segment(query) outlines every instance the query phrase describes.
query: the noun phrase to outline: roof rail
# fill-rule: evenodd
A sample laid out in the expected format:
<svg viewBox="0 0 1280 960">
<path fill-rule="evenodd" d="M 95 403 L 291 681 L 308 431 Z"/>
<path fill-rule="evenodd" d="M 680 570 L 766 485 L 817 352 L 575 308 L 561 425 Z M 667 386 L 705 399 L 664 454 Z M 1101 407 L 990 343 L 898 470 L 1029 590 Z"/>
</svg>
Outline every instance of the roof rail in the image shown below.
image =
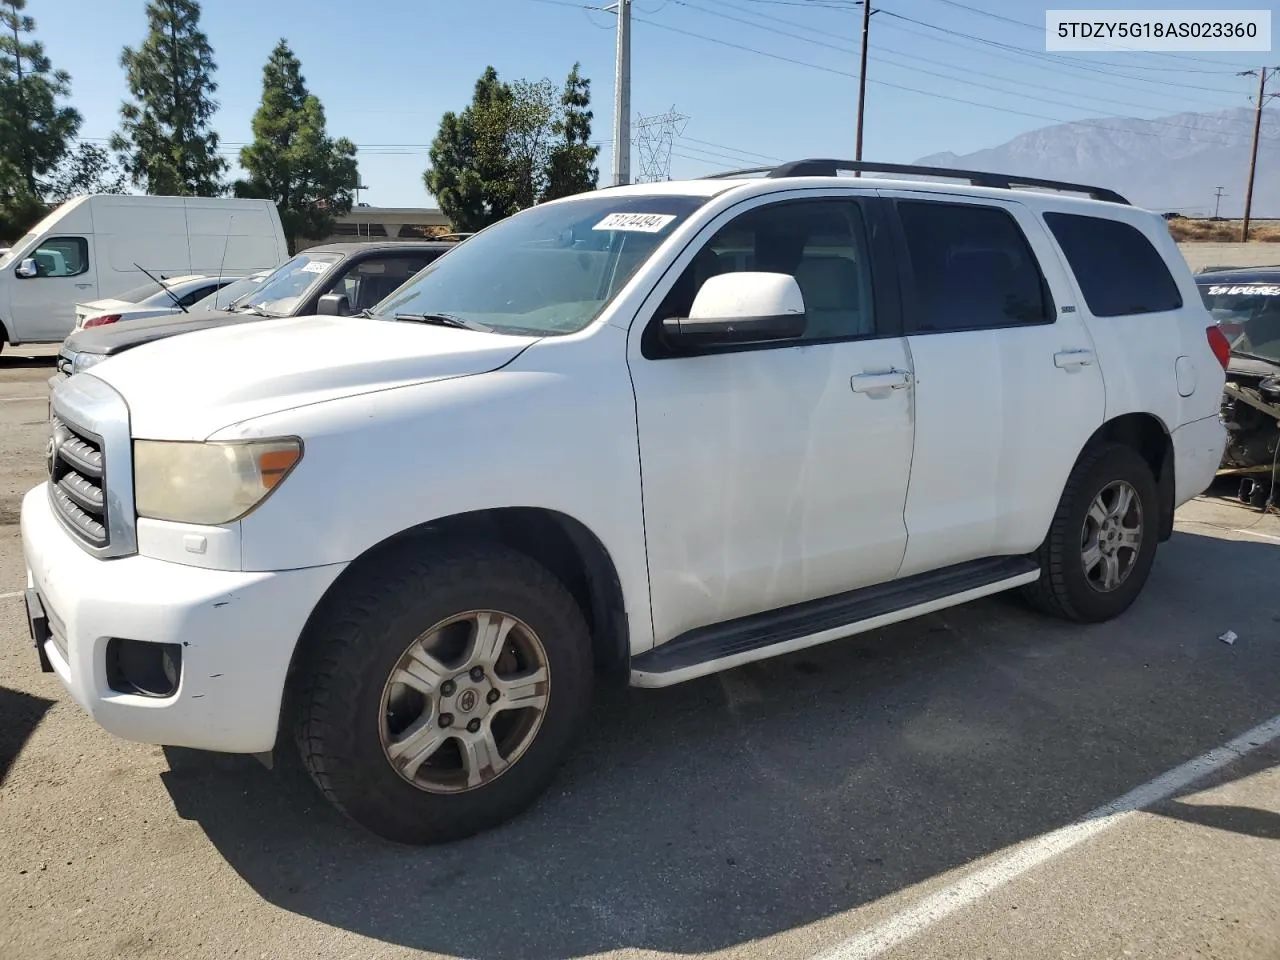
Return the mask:
<svg viewBox="0 0 1280 960">
<path fill-rule="evenodd" d="M 971 185 L 991 188 L 1010 189 L 1031 187 L 1084 194 L 1096 199 L 1130 206 L 1128 200 L 1114 191 L 1106 188 L 1060 181 L 996 173 L 926 166 L 831 159 L 806 159 L 784 163 L 778 166 L 749 168 L 713 175 L 704 179 L 731 179 L 750 174 L 763 173 L 769 179 L 788 177 L 826 177 L 837 176 L 839 172 L 875 172 L 967 180 Z"/>
</svg>

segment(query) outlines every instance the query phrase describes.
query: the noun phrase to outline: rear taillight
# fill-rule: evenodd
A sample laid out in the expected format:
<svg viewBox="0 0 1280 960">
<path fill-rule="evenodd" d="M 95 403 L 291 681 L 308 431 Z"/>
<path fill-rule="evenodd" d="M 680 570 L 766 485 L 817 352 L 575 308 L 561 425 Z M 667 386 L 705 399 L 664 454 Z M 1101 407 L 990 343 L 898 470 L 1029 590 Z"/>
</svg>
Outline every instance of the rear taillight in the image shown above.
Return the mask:
<svg viewBox="0 0 1280 960">
<path fill-rule="evenodd" d="M 1228 367 L 1230 360 L 1230 343 L 1217 325 L 1207 327 L 1206 333 L 1209 345 L 1224 370 Z"/>
<path fill-rule="evenodd" d="M 113 324 L 121 319 L 121 315 L 102 315 L 93 317 L 85 321 L 85 328 L 95 327 L 104 325 Z"/>
</svg>

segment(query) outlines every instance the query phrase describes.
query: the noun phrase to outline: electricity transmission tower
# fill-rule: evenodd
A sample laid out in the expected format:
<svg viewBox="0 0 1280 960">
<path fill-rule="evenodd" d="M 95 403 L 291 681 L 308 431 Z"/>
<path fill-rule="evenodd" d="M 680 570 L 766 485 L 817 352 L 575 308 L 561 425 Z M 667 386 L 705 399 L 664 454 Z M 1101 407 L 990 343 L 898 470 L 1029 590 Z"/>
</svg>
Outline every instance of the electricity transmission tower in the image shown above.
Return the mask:
<svg viewBox="0 0 1280 960">
<path fill-rule="evenodd" d="M 675 138 L 682 135 L 689 117 L 679 114 L 673 105 L 667 113 L 651 116 L 637 116 L 634 126 L 635 144 L 637 148 L 639 164 L 639 175 L 636 179 L 637 183 L 666 181 L 670 179 L 671 155 Z"/>
</svg>

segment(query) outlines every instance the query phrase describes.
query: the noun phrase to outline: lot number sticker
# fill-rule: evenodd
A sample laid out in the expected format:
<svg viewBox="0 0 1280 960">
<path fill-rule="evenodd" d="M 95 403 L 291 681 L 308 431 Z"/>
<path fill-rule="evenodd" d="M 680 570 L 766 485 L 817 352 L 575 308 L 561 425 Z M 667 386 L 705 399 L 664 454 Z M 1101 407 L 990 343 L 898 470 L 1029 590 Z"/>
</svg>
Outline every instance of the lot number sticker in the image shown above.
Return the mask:
<svg viewBox="0 0 1280 960">
<path fill-rule="evenodd" d="M 634 213 L 615 213 L 607 216 L 592 229 L 598 231 L 624 231 L 648 233 L 658 233 L 677 218 L 673 215 Z"/>
</svg>

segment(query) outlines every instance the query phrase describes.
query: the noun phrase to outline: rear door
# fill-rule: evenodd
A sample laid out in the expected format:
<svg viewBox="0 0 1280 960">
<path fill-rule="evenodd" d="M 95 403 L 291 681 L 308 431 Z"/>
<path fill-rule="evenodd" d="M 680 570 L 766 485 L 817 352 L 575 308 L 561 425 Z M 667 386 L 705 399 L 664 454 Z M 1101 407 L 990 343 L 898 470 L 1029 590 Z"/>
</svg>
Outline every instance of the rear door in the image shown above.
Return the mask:
<svg viewBox="0 0 1280 960">
<path fill-rule="evenodd" d="M 1019 202 L 898 191 L 885 193 L 893 198 L 904 274 L 904 322 L 915 378 L 916 435 L 905 515 L 909 539 L 900 577 L 978 558 L 1031 552 L 1042 541 L 1070 471 L 1085 442 L 1103 422 L 1105 394 L 1092 342 L 1053 243 L 1037 214 Z"/>
</svg>

